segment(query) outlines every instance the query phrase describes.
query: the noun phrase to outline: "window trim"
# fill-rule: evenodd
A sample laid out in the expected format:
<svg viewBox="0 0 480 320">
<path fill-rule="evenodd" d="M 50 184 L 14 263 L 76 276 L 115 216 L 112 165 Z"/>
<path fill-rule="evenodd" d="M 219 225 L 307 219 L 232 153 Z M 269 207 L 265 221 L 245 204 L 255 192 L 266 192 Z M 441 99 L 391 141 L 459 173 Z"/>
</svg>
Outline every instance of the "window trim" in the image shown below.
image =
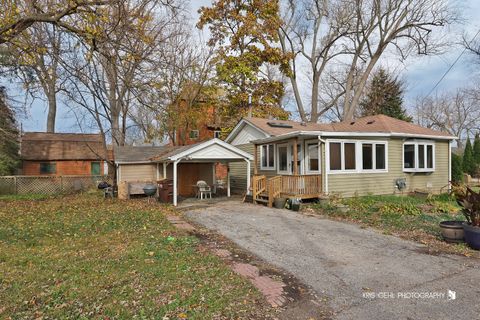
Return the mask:
<svg viewBox="0 0 480 320">
<path fill-rule="evenodd" d="M 272 143 L 268 144 L 264 144 L 260 145 L 260 170 L 267 171 L 272 171 L 276 169 L 276 145 Z M 263 166 L 263 152 L 264 146 L 267 146 L 267 155 L 266 153 L 267 159 L 267 167 Z M 269 166 L 269 151 L 270 147 L 273 147 L 273 166 Z"/>
<path fill-rule="evenodd" d="M 436 166 L 436 150 L 434 141 L 416 140 L 405 140 L 402 145 L 402 168 L 403 172 L 414 173 L 424 173 L 435 172 Z M 405 145 L 414 145 L 415 158 L 414 159 L 414 168 L 405 168 Z M 419 152 L 418 154 L 419 145 L 424 145 L 424 168 L 419 168 Z M 428 146 L 432 146 L 432 160 L 433 168 L 427 168 L 428 163 L 427 154 Z"/>
<path fill-rule="evenodd" d="M 214 130 L 214 138 L 220 139 L 221 135 L 221 132 L 223 131 L 218 130 Z"/>
<path fill-rule="evenodd" d="M 306 175 L 310 175 L 321 174 L 322 170 L 322 158 L 321 145 L 318 140 L 305 140 L 304 143 L 304 170 Z M 309 164 L 310 158 L 308 148 L 309 145 L 313 145 L 316 144 L 318 148 L 318 169 L 317 171 L 313 171 L 309 170 Z"/>
<path fill-rule="evenodd" d="M 388 173 L 389 163 L 388 159 L 389 157 L 389 140 L 362 140 L 340 139 L 327 139 L 325 146 L 326 150 L 325 163 L 327 174 L 349 174 L 353 173 L 364 174 L 383 174 Z M 373 144 L 373 158 L 375 168 L 376 166 L 376 145 L 380 144 L 385 145 L 385 169 L 363 169 L 363 158 L 362 145 L 365 144 Z M 330 170 L 330 143 L 341 143 L 341 160 L 341 170 Z M 355 159 L 356 169 L 348 170 L 345 169 L 344 152 L 344 143 L 355 143 Z"/>
<path fill-rule="evenodd" d="M 90 164 L 90 174 L 94 176 L 97 175 L 101 175 L 102 173 L 102 166 L 101 161 L 91 161 Z M 94 174 L 93 172 L 93 168 L 94 164 L 98 164 L 99 173 L 98 174 Z"/>
</svg>

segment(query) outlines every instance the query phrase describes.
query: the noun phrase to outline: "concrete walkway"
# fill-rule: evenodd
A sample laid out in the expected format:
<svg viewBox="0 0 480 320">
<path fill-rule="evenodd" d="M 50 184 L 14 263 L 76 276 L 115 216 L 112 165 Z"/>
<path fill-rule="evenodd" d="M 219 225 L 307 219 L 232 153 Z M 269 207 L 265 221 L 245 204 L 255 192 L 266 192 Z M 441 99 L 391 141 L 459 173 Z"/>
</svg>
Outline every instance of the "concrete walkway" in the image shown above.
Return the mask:
<svg viewBox="0 0 480 320">
<path fill-rule="evenodd" d="M 186 215 L 192 220 L 224 235 L 244 248 L 266 261 L 291 273 L 315 290 L 318 295 L 327 297 L 338 319 L 480 319 L 480 261 L 453 255 L 434 256 L 423 253 L 424 246 L 353 225 L 315 217 L 310 217 L 285 210 L 272 209 L 261 206 L 230 201 L 226 203 L 217 203 L 207 208 L 186 210 Z M 450 301 L 447 297 L 448 290 L 456 291 L 456 299 Z"/>
</svg>

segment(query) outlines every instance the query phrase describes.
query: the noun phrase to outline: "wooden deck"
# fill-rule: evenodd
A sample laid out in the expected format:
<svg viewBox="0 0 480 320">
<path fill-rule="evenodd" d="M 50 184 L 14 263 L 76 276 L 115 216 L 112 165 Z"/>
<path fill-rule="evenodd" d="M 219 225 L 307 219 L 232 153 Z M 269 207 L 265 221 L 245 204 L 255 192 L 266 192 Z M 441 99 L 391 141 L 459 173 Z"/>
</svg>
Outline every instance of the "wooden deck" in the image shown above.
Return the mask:
<svg viewBox="0 0 480 320">
<path fill-rule="evenodd" d="M 322 193 L 322 175 L 282 175 L 268 178 L 264 175 L 254 175 L 252 178 L 252 194 L 254 203 L 264 203 L 271 207 L 275 198 L 284 197 L 307 199 L 318 198 Z"/>
</svg>

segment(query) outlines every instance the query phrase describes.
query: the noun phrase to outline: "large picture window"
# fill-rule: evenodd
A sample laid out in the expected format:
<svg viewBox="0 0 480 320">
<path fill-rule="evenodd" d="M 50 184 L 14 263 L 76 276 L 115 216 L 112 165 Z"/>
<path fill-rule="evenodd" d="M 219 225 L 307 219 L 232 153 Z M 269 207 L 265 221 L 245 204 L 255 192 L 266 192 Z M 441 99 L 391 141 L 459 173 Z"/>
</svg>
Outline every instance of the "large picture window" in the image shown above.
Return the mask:
<svg viewBox="0 0 480 320">
<path fill-rule="evenodd" d="M 262 145 L 261 148 L 261 169 L 264 170 L 273 170 L 275 167 L 275 148 L 274 144 L 269 144 L 267 145 Z"/>
<path fill-rule="evenodd" d="M 343 140 L 337 141 L 333 140 L 328 143 L 329 163 L 329 171 L 333 173 L 351 172 L 366 173 L 378 172 L 382 173 L 387 171 L 387 154 L 388 150 L 386 141 L 353 141 Z"/>
<path fill-rule="evenodd" d="M 414 142 L 406 142 L 403 146 L 403 165 L 404 171 L 411 172 L 429 172 L 434 171 L 435 167 L 434 162 L 435 164 L 434 143 Z"/>
</svg>

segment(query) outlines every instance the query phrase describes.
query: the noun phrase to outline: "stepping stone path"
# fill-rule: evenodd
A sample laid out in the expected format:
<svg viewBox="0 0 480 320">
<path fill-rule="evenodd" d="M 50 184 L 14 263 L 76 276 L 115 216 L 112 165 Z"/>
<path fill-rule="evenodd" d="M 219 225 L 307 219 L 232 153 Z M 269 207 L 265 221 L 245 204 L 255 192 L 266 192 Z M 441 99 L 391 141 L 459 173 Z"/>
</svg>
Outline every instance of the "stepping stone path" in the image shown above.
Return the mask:
<svg viewBox="0 0 480 320">
<path fill-rule="evenodd" d="M 168 215 L 167 217 L 166 215 L 167 220 L 171 223 L 177 228 L 189 231 L 193 231 L 195 228 L 190 224 L 185 221 L 181 218 L 177 216 L 172 215 Z"/>
<path fill-rule="evenodd" d="M 274 307 L 282 307 L 287 301 L 283 289 L 285 285 L 283 282 L 273 279 L 267 276 L 261 276 L 258 267 L 247 263 L 243 263 L 232 261 L 232 267 L 233 271 L 242 276 L 247 278 L 266 298 L 269 303 Z M 165 218 L 177 228 L 189 231 L 195 230 L 194 226 L 193 226 L 178 216 L 170 215 Z M 232 260 L 231 253 L 230 251 L 225 249 L 213 248 L 211 251 L 220 258 Z"/>
</svg>

